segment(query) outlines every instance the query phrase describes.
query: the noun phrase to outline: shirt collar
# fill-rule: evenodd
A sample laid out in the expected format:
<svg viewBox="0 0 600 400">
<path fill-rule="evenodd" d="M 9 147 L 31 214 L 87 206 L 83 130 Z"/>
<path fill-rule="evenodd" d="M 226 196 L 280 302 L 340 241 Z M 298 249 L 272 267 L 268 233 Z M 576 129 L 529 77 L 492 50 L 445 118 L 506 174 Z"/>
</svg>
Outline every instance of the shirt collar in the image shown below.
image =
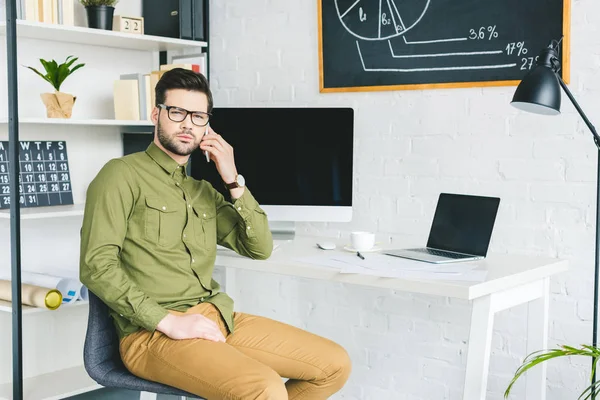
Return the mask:
<svg viewBox="0 0 600 400">
<path fill-rule="evenodd" d="M 146 150 L 147 154 L 166 172 L 171 176 L 173 176 L 180 166 L 176 161 L 167 154 L 152 141 Z M 186 169 L 188 162 L 186 162 L 180 169 L 185 177 L 187 177 Z"/>
</svg>

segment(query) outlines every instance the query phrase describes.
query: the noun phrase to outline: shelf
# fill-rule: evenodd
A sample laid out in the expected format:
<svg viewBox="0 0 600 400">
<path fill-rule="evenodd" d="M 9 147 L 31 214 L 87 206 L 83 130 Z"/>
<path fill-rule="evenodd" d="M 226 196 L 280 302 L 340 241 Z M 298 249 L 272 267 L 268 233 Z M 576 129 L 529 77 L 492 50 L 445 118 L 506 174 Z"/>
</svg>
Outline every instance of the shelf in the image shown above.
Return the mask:
<svg viewBox="0 0 600 400">
<path fill-rule="evenodd" d="M 164 51 L 200 48 L 208 46 L 206 42 L 195 41 L 164 37 L 127 33 L 82 27 L 26 21 L 22 20 L 17 20 L 17 38 L 27 38 L 97 46 L 146 51 Z M 6 21 L 0 24 L 0 35 L 6 35 Z"/>
<path fill-rule="evenodd" d="M 32 219 L 40 219 L 53 218 L 77 216 L 83 216 L 85 204 L 77 204 L 75 205 L 47 206 L 45 207 L 20 207 L 21 220 Z M 5 209 L 0 211 L 0 219 L 10 219 L 10 209 Z"/>
<path fill-rule="evenodd" d="M 30 124 L 53 125 L 64 125 L 97 126 L 153 126 L 153 122 L 146 120 L 123 120 L 101 119 L 77 119 L 55 118 L 34 118 L 26 117 L 24 118 L 19 118 L 19 124 Z M 8 118 L 0 118 L 0 124 L 8 124 Z"/>
<path fill-rule="evenodd" d="M 55 312 L 85 305 L 86 305 L 90 302 L 82 300 L 78 300 L 73 303 L 61 304 L 60 307 L 55 310 L 50 310 L 45 308 L 39 307 L 35 307 L 26 305 L 22 305 L 22 314 L 25 315 L 35 314 L 49 312 Z M 0 300 L 0 312 L 12 312 L 12 305 L 10 301 Z"/>
<path fill-rule="evenodd" d="M 98 384 L 89 377 L 83 365 L 40 375 L 24 379 L 23 384 L 24 389 L 23 400 L 57 400 L 102 388 L 102 386 Z M 0 385 L 0 400 L 12 400 L 12 382 Z"/>
</svg>

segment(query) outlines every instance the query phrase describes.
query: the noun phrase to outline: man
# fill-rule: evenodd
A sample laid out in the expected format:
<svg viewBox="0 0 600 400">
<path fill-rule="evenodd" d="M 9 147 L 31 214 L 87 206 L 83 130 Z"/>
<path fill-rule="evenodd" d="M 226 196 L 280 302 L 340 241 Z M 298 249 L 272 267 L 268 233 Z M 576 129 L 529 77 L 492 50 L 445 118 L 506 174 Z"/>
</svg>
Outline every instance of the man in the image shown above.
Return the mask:
<svg viewBox="0 0 600 400">
<path fill-rule="evenodd" d="M 270 319 L 233 311 L 232 300 L 212 278 L 217 243 L 229 248 L 242 255 L 256 259 L 268 259 L 272 250 L 272 239 L 266 216 L 237 172 L 232 147 L 208 126 L 213 101 L 208 83 L 202 74 L 179 68 L 164 73 L 156 87 L 156 105 L 151 116 L 155 126 L 154 140 L 145 151 L 110 160 L 89 185 L 81 234 L 80 279 L 86 286 L 109 306 L 120 340 L 120 353 L 125 366 L 135 375 L 182 389 L 208 399 L 313 400 L 325 399 L 341 389 L 350 374 L 351 363 L 345 350 L 334 342 L 299 329 Z M 207 153 L 230 192 L 230 203 L 206 181 L 198 181 L 186 175 L 186 167 L 190 154 L 198 148 Z"/>
</svg>

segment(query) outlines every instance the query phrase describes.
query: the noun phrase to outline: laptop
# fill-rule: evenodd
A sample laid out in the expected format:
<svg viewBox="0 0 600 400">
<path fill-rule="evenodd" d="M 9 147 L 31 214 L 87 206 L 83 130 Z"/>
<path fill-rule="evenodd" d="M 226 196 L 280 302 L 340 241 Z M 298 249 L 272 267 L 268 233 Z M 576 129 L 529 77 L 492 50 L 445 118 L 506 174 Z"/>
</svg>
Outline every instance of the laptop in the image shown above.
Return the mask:
<svg viewBox="0 0 600 400">
<path fill-rule="evenodd" d="M 499 205 L 500 199 L 495 197 L 489 197 L 460 194 L 441 193 L 439 197 L 426 247 L 388 250 L 383 253 L 388 255 L 433 263 L 445 263 L 478 260 L 485 258 L 487 253 Z"/>
</svg>

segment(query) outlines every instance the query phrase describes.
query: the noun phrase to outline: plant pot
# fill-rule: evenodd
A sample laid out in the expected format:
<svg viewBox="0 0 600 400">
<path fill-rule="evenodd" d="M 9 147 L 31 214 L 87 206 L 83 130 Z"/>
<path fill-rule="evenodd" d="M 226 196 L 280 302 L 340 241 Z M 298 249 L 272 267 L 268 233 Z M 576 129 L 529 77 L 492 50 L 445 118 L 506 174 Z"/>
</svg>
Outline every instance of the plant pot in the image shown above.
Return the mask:
<svg viewBox="0 0 600 400">
<path fill-rule="evenodd" d="M 52 118 L 71 118 L 72 112 L 76 97 L 70 94 L 65 93 L 57 91 L 53 93 L 43 93 L 40 95 L 45 106 L 47 111 L 47 117 Z"/>
<path fill-rule="evenodd" d="M 113 29 L 113 21 L 114 7 L 108 6 L 102 5 L 104 6 L 91 6 L 85 7 L 86 9 L 88 25 L 89 28 L 94 28 L 98 29 L 111 30 Z"/>
</svg>

